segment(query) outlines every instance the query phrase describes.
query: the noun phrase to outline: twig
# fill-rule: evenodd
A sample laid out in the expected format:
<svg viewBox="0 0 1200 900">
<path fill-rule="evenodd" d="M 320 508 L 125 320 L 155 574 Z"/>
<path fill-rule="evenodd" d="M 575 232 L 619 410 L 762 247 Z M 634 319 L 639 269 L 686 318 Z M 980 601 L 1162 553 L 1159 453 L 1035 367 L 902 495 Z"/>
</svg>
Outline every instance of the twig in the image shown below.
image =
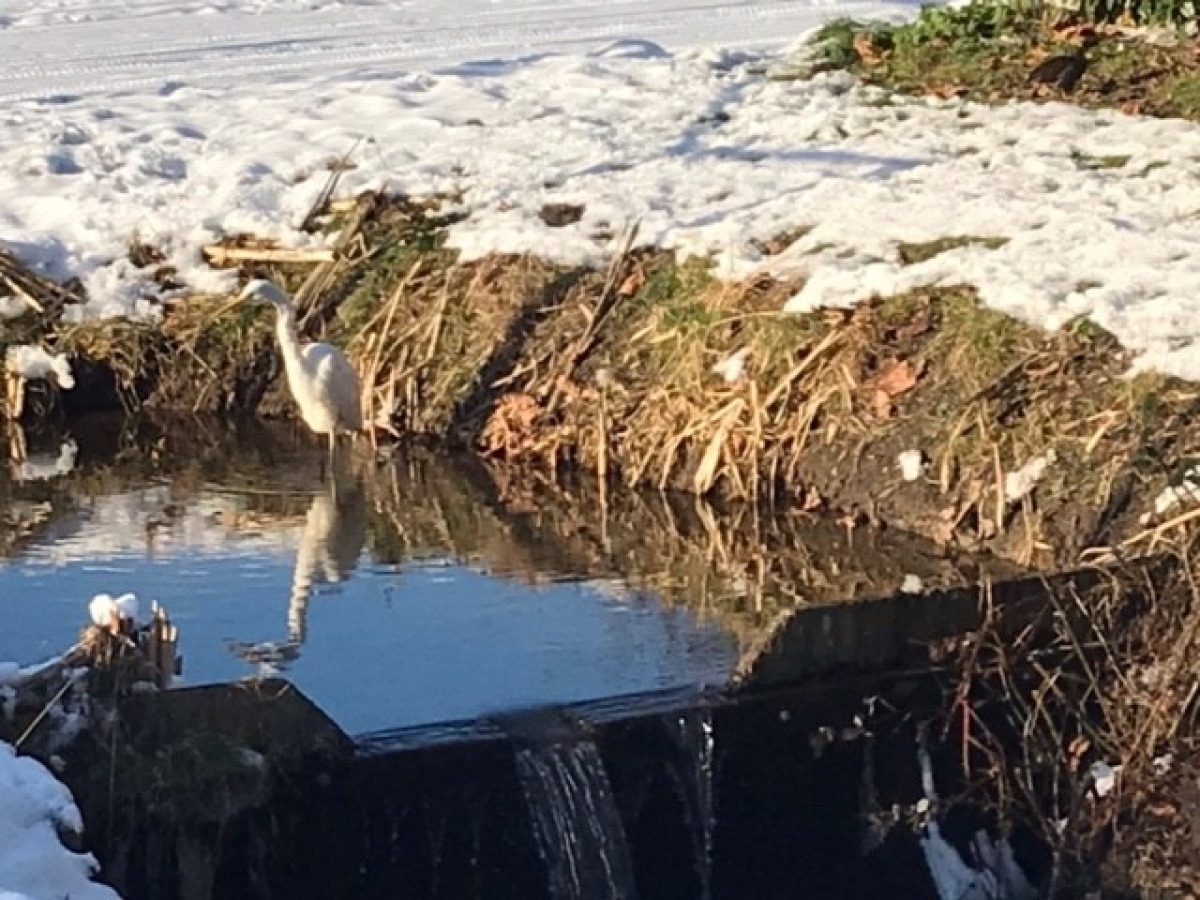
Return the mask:
<svg viewBox="0 0 1200 900">
<path fill-rule="evenodd" d="M 1157 526 L 1143 530 L 1122 542 L 1121 547 L 1127 548 L 1151 538 L 1153 545 L 1168 531 L 1200 518 L 1200 507 L 1198 507 L 1176 516 Z"/>
<path fill-rule="evenodd" d="M 327 248 L 274 248 L 226 246 L 218 244 L 204 247 L 202 251 L 209 264 L 219 267 L 246 262 L 260 262 L 282 264 L 316 264 L 333 262 L 336 258 L 334 250 Z"/>
<path fill-rule="evenodd" d="M 14 747 L 19 749 L 62 697 L 75 683 L 74 677 L 68 673 L 64 673 L 65 679 L 63 684 L 58 691 L 43 707 L 39 713 L 14 743 Z"/>
<path fill-rule="evenodd" d="M 350 158 L 361 143 L 363 139 L 360 135 L 354 142 L 346 153 L 331 169 L 328 177 L 320 193 L 301 223 L 300 230 L 306 231 L 310 230 L 318 217 L 328 204 L 344 171 L 348 170 Z"/>
<path fill-rule="evenodd" d="M 622 297 L 618 289 L 620 276 L 624 269 L 624 263 L 631 251 L 640 227 L 640 221 L 636 221 L 626 230 L 620 249 L 610 262 L 606 275 L 606 280 L 587 328 L 568 358 L 565 370 L 561 375 L 568 379 L 593 349 L 600 330 L 605 321 Z"/>
</svg>

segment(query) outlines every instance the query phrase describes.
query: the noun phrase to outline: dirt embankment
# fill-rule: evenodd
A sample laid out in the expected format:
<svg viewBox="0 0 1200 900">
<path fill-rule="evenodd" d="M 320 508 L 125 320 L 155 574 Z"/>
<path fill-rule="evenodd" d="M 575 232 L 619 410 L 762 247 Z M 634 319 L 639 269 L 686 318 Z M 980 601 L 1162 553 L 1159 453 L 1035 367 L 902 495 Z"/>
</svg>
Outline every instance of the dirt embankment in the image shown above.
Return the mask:
<svg viewBox="0 0 1200 900">
<path fill-rule="evenodd" d="M 333 263 L 243 263 L 243 275 L 268 275 L 296 292 L 305 334 L 344 346 L 363 376 L 368 418 L 399 436 L 421 435 L 539 470 L 583 467 L 614 481 L 814 511 L 906 529 L 959 549 L 987 551 L 1045 569 L 1068 567 L 1111 550 L 1134 552 L 1150 547 L 1156 498 L 1169 486 L 1184 481 L 1198 439 L 1188 427 L 1199 397 L 1190 386 L 1150 374 L 1126 378 L 1129 358 L 1111 337 L 1084 321 L 1048 334 L 983 308 L 968 288 L 942 288 L 877 299 L 852 310 L 785 315 L 780 308 L 799 285 L 765 277 L 744 283 L 721 283 L 702 260 L 678 261 L 669 253 L 633 247 L 604 271 L 555 266 L 534 258 L 496 256 L 464 264 L 442 246 L 445 224 L 434 206 L 371 196 L 340 214 L 349 237 Z M 226 298 L 197 298 L 169 306 L 161 326 L 122 322 L 66 326 L 49 313 L 6 324 L 5 343 L 37 338 L 72 356 L 78 384 L 59 398 L 70 412 L 108 404 L 226 414 L 288 414 L 291 404 L 282 388 L 269 313 L 225 304 Z M 55 404 L 27 397 L 26 419 L 49 415 Z M 907 249 L 917 259 L 954 245 L 940 242 Z"/>
</svg>

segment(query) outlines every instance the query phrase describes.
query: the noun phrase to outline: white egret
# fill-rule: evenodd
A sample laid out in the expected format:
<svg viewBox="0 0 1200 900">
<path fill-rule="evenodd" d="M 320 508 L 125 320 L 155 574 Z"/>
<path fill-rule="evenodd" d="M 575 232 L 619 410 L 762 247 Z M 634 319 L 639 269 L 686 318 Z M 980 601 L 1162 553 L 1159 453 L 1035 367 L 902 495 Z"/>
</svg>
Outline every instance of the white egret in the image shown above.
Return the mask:
<svg viewBox="0 0 1200 900">
<path fill-rule="evenodd" d="M 296 310 L 288 294 L 268 280 L 259 279 L 249 282 L 240 294 L 240 301 L 261 300 L 271 304 L 277 312 L 276 334 L 284 364 L 288 386 L 306 425 L 316 434 L 328 435 L 330 458 L 332 462 L 338 431 L 361 431 L 363 427 L 360 381 L 356 371 L 339 349 L 327 343 L 311 343 L 301 346 L 297 334 Z"/>
</svg>

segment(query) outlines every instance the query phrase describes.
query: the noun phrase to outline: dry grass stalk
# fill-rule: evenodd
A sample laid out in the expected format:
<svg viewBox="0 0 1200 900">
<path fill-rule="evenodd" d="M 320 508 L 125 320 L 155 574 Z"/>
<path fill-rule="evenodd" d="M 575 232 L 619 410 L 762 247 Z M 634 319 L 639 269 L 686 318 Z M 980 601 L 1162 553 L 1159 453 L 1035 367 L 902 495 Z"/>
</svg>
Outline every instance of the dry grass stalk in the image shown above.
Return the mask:
<svg viewBox="0 0 1200 900">
<path fill-rule="evenodd" d="M 946 724 L 961 723 L 963 771 L 981 773 L 985 780 L 968 788 L 977 801 L 981 787 L 997 806 L 1001 821 L 1021 820 L 1035 827 L 1055 855 L 1051 894 L 1095 889 L 1098 873 L 1139 890 L 1187 875 L 1200 840 L 1191 818 L 1200 810 L 1200 793 L 1181 791 L 1180 784 L 1200 771 L 1200 709 L 1193 663 L 1200 650 L 1200 587 L 1194 571 L 1200 548 L 1191 535 L 1178 539 L 1167 557 L 1122 569 L 1095 570 L 1075 580 L 1045 585 L 1044 593 L 1024 599 L 1010 612 L 989 606 L 984 625 L 963 647 L 959 660 L 960 679 Z M 1100 797 L 1092 791 L 1090 771 L 1095 763 L 1109 764 L 1120 772 L 1115 791 Z M 1148 866 L 1145 849 L 1154 845 L 1157 862 Z"/>
<path fill-rule="evenodd" d="M 228 246 L 217 244 L 204 247 L 202 251 L 209 264 L 218 267 L 224 267 L 243 264 L 248 262 L 267 263 L 286 265 L 331 263 L 336 259 L 334 250 L 326 248 L 288 248 L 274 247 Z"/>
</svg>

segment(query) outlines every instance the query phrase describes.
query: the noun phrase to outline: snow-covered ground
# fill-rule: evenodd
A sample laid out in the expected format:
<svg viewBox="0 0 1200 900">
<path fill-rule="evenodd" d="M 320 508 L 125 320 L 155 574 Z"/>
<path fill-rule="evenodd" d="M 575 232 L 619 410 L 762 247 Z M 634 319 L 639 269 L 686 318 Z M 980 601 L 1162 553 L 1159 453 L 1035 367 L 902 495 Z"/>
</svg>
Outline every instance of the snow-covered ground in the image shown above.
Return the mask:
<svg viewBox="0 0 1200 900">
<path fill-rule="evenodd" d="M 223 288 L 230 276 L 206 270 L 197 248 L 221 235 L 245 230 L 299 244 L 309 240 L 294 230 L 323 186 L 326 163 L 358 145 L 344 192 L 380 183 L 412 193 L 459 192 L 471 216 L 453 229 L 452 243 L 468 254 L 530 250 L 566 261 L 597 261 L 613 249 L 611 234 L 640 219 L 642 238 L 689 252 L 714 253 L 733 275 L 763 264 L 754 242 L 800 226 L 812 230 L 771 265 L 809 277 L 790 308 L 803 309 L 936 282 L 971 282 L 990 305 L 1049 328 L 1086 314 L 1143 354 L 1143 364 L 1200 379 L 1200 227 L 1200 126 L 1090 112 L 1060 105 L 983 108 L 952 102 L 884 102 L 837 75 L 805 81 L 771 79 L 780 47 L 833 14 L 905 15 L 912 5 L 872 3 L 532 0 L 420 0 L 361 3 L 241 0 L 0 0 L 0 240 L 53 275 L 82 275 L 93 298 L 81 315 L 154 314 L 152 287 L 123 257 L 132 236 L 163 247 L 193 289 Z M 899 265 L 896 243 L 954 236 L 1003 237 L 1002 248 L 965 247 L 910 267 Z M 547 202 L 581 203 L 587 208 L 580 223 L 552 230 L 537 215 Z"/>
<path fill-rule="evenodd" d="M 0 740 L 0 898 L 6 900 L 117 900 L 116 892 L 90 880 L 96 868 L 92 855 L 72 852 L 60 841 L 59 828 L 76 833 L 83 829 L 80 814 L 70 793 L 46 768 L 33 759 L 17 756 L 12 746 Z"/>
</svg>

